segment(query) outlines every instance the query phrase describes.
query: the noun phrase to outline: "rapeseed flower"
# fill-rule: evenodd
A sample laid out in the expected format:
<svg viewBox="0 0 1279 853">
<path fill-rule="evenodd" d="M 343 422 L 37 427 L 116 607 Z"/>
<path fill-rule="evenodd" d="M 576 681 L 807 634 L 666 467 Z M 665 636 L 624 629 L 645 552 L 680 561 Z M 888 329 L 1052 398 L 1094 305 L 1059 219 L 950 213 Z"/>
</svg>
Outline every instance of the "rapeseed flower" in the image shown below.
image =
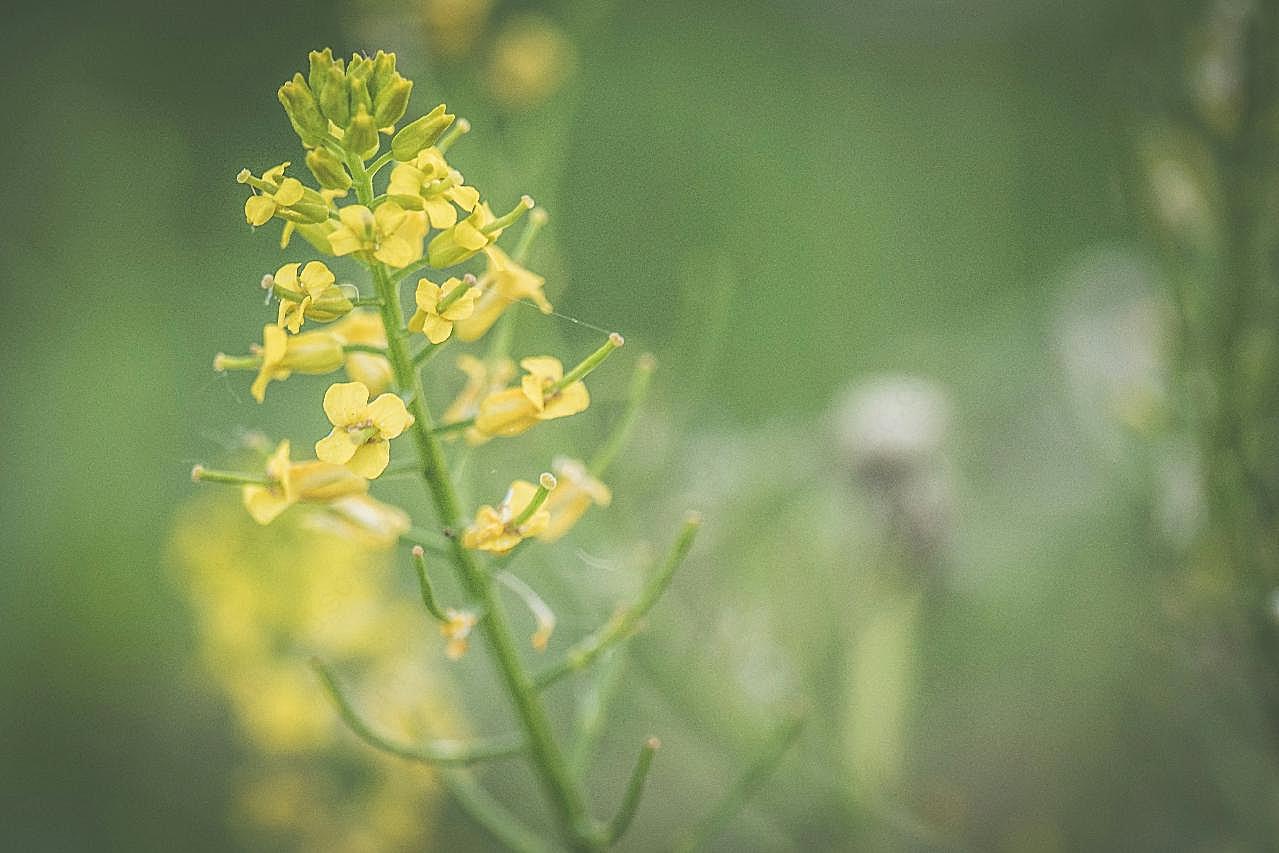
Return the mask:
<svg viewBox="0 0 1279 853">
<path fill-rule="evenodd" d="M 498 507 L 483 504 L 477 511 L 474 522 L 464 532 L 462 542 L 464 547 L 479 550 L 485 550 L 500 554 L 510 551 L 524 539 L 538 535 L 546 529 L 550 519 L 544 504 L 549 492 L 555 487 L 555 478 L 545 474 L 540 486 L 521 479 L 513 482 Z"/>
<path fill-rule="evenodd" d="M 539 422 L 573 415 L 586 409 L 590 402 L 589 394 L 583 382 L 579 380 L 559 388 L 564 375 L 563 365 L 558 359 L 548 356 L 524 358 L 519 364 L 526 372 L 519 386 L 506 389 L 490 395 L 481 402 L 474 427 L 487 436 L 513 436 L 523 433 Z"/>
<path fill-rule="evenodd" d="M 499 247 L 492 245 L 484 248 L 488 263 L 486 272 L 477 285 L 480 292 L 473 314 L 457 324 L 457 333 L 460 340 L 469 342 L 479 339 L 487 332 L 508 307 L 518 301 L 531 300 L 543 314 L 550 314 L 553 309 L 543 292 L 545 281 L 543 277 L 528 270 L 513 260 Z"/>
<path fill-rule="evenodd" d="M 447 340 L 453 332 L 455 321 L 463 320 L 470 316 L 475 309 L 477 290 L 471 286 L 472 277 L 468 276 L 466 280 L 451 277 L 441 286 L 424 278 L 419 280 L 415 297 L 417 309 L 409 321 L 408 328 L 412 331 L 422 332 L 432 344 L 440 344 Z"/>
<path fill-rule="evenodd" d="M 550 518 L 547 527 L 536 537 L 542 541 L 553 542 L 565 535 L 581 518 L 592 505 L 604 507 L 610 505 L 612 496 L 609 488 L 593 476 L 582 462 L 572 459 L 562 458 L 555 461 L 553 468 L 558 484 L 548 497 L 545 506 Z"/>
<path fill-rule="evenodd" d="M 384 471 L 390 460 L 389 440 L 399 436 L 415 419 L 408 413 L 402 398 L 386 392 L 370 402 L 368 388 L 361 382 L 331 384 L 324 397 L 323 410 L 334 427 L 328 436 L 315 444 L 316 456 L 326 462 L 344 466 L 367 479 L 375 479 Z"/>
<path fill-rule="evenodd" d="M 479 191 L 465 185 L 462 175 L 448 164 L 437 147 L 428 147 L 418 153 L 412 161 L 398 165 L 391 172 L 387 193 L 403 206 L 424 210 L 432 228 L 441 229 L 452 227 L 458 220 L 456 207 L 471 213 L 479 202 Z"/>
<path fill-rule="evenodd" d="M 335 276 L 325 264 L 319 261 L 310 261 L 303 268 L 297 263 L 286 264 L 278 269 L 269 282 L 278 296 L 281 290 L 293 294 L 298 298 L 281 297 L 277 325 L 297 334 L 306 317 L 322 322 L 337 319 L 351 310 L 352 303 L 335 283 Z"/>
<path fill-rule="evenodd" d="M 290 458 L 290 442 L 286 440 L 279 444 L 266 463 L 265 472 L 269 483 L 265 485 L 251 484 L 242 486 L 243 503 L 254 520 L 263 525 L 268 524 L 291 506 L 301 501 L 324 503 L 367 491 L 367 483 L 344 467 L 322 461 L 292 462 Z"/>
<path fill-rule="evenodd" d="M 340 223 L 327 237 L 334 255 L 340 256 L 360 252 L 371 254 L 373 258 L 395 268 L 403 267 L 422 257 L 422 243 L 427 231 L 426 213 L 419 211 L 406 211 L 392 201 L 386 201 L 372 211 L 363 205 L 354 204 L 341 207 L 338 212 Z"/>
</svg>

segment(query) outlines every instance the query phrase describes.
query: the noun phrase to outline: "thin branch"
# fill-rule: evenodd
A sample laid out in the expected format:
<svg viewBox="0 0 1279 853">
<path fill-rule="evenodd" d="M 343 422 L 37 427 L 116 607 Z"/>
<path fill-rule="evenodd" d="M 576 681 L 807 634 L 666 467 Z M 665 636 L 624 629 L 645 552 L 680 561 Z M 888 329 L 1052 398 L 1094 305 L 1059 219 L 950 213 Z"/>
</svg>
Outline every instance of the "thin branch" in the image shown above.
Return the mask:
<svg viewBox="0 0 1279 853">
<path fill-rule="evenodd" d="M 660 747 L 660 740 L 651 736 L 642 747 L 619 810 L 607 827 L 607 838 L 610 845 L 614 844 L 624 835 L 633 819 L 642 796 L 643 790 L 655 753 Z"/>
<path fill-rule="evenodd" d="M 543 689 L 569 674 L 583 669 L 613 644 L 629 635 L 640 621 L 655 604 L 669 583 L 674 573 L 690 550 L 701 523 L 699 514 L 689 513 L 662 567 L 650 578 L 633 604 L 620 610 L 601 628 L 574 644 L 567 652 L 563 660 L 538 674 L 533 680 L 537 689 Z"/>
<path fill-rule="evenodd" d="M 402 744 L 378 734 L 361 718 L 344 694 L 332 671 L 317 659 L 311 662 L 343 720 L 351 731 L 367 744 L 379 750 L 404 759 L 440 766 L 464 766 L 482 761 L 512 756 L 523 752 L 525 748 L 523 739 L 511 736 L 468 741 L 439 740 L 423 745 Z"/>
<path fill-rule="evenodd" d="M 628 390 L 626 408 L 605 443 L 590 462 L 589 471 L 597 478 L 602 477 L 628 440 L 638 418 L 639 411 L 647 395 L 652 375 L 656 367 L 655 359 L 651 354 L 645 353 L 637 359 Z"/>
<path fill-rule="evenodd" d="M 702 847 L 719 834 L 736 815 L 774 769 L 797 738 L 806 722 L 806 717 L 800 713 L 782 723 L 766 744 L 757 758 L 728 789 L 719 801 L 698 826 L 687 834 L 675 849 L 681 853 L 690 853 Z"/>
<path fill-rule="evenodd" d="M 447 770 L 440 774 L 443 783 L 450 794 L 462 809 L 496 840 L 517 853 L 552 853 L 553 848 L 525 826 L 477 783 L 470 773 L 460 770 Z"/>
</svg>

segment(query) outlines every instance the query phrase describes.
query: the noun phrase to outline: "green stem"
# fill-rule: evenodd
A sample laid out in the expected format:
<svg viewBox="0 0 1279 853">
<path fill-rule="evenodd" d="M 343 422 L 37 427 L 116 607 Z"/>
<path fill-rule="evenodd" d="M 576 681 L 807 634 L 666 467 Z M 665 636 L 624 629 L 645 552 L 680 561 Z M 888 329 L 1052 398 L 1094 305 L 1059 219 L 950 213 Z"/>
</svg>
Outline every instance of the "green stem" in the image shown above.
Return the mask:
<svg viewBox="0 0 1279 853">
<path fill-rule="evenodd" d="M 269 478 L 263 475 L 259 475 L 208 469 L 201 465 L 197 465 L 192 469 L 191 476 L 193 481 L 199 483 L 214 483 L 234 485 L 251 485 L 270 486 L 274 482 Z"/>
<path fill-rule="evenodd" d="M 643 792 L 643 788 L 655 754 L 660 747 L 660 741 L 656 738 L 649 738 L 642 747 L 621 805 L 618 812 L 608 826 L 607 832 L 608 844 L 615 844 L 625 833 L 629 827 L 637 810 Z"/>
<path fill-rule="evenodd" d="M 429 342 L 423 349 L 413 356 L 412 362 L 415 369 L 420 367 L 431 359 L 438 352 L 442 345 L 430 344 Z"/>
<path fill-rule="evenodd" d="M 425 548 L 419 545 L 413 548 L 412 556 L 415 569 L 419 582 L 421 595 L 425 608 L 434 618 L 441 622 L 447 622 L 448 618 L 437 602 L 428 574 L 425 558 Z"/>
<path fill-rule="evenodd" d="M 682 853 L 690 853 L 702 847 L 720 833 L 745 804 L 780 761 L 802 730 L 806 719 L 801 715 L 796 715 L 781 725 L 756 759 L 728 790 L 698 827 L 687 835 L 675 848 Z"/>
<path fill-rule="evenodd" d="M 370 178 L 375 175 L 392 160 L 392 155 L 389 150 L 370 163 L 368 167 L 368 171 Z"/>
<path fill-rule="evenodd" d="M 467 429 L 473 426 L 475 422 L 475 418 L 469 418 L 442 425 L 433 429 L 434 435 L 442 435 L 460 431 Z"/>
<path fill-rule="evenodd" d="M 653 356 L 645 352 L 637 361 L 628 391 L 626 409 L 604 445 L 597 453 L 588 466 L 590 473 L 597 478 L 602 478 L 628 440 L 638 419 L 639 411 L 647 396 L 651 378 L 656 366 Z"/>
<path fill-rule="evenodd" d="M 382 303 L 380 299 L 376 297 L 369 297 L 361 296 L 351 300 L 353 306 L 358 307 L 369 307 L 380 306 Z"/>
<path fill-rule="evenodd" d="M 656 602 L 690 549 L 701 523 L 700 515 L 689 514 L 661 569 L 650 578 L 633 604 L 617 612 L 612 619 L 598 630 L 570 647 L 563 660 L 538 674 L 533 682 L 540 691 L 570 673 L 582 670 L 612 645 L 628 636 Z"/>
<path fill-rule="evenodd" d="M 439 740 L 423 745 L 402 744 L 378 734 L 357 712 L 342 690 L 333 672 L 317 659 L 313 659 L 312 664 L 345 724 L 355 735 L 376 749 L 404 759 L 439 766 L 465 766 L 483 761 L 512 756 L 524 751 L 523 739 L 511 736 L 470 741 Z"/>
<path fill-rule="evenodd" d="M 615 332 L 610 334 L 605 343 L 547 389 L 547 394 L 553 394 L 584 378 L 597 367 L 616 349 L 623 345 L 624 340 L 620 334 Z"/>
<path fill-rule="evenodd" d="M 517 853 L 552 853 L 552 849 L 530 830 L 523 825 L 475 781 L 470 773 L 460 770 L 446 770 L 440 774 L 444 785 L 463 811 L 490 833 L 494 839 Z"/>
<path fill-rule="evenodd" d="M 475 557 L 456 538 L 450 541 L 453 561 L 464 590 L 477 607 L 487 615 L 479 625 L 527 735 L 529 754 L 542 786 L 555 811 L 562 834 L 574 848 L 584 850 L 597 849 L 598 842 L 582 796 L 553 735 L 551 724 L 531 679 L 520 660 L 517 647 L 489 577 Z M 411 429 L 418 448 L 425 484 L 434 504 L 440 525 L 460 530 L 462 519 L 457 496 L 427 407 L 420 374 L 414 368 L 403 331 L 404 317 L 398 290 L 383 263 L 372 261 L 370 266 L 381 305 L 380 311 L 387 339 L 387 356 L 401 392 L 411 394 L 409 409 L 416 419 Z M 363 204 L 373 197 L 371 182 L 361 163 L 355 170 L 357 195 Z"/>
<path fill-rule="evenodd" d="M 400 269 L 394 273 L 393 279 L 396 283 L 401 282 L 421 270 L 430 267 L 429 259 L 424 257 Z"/>
</svg>

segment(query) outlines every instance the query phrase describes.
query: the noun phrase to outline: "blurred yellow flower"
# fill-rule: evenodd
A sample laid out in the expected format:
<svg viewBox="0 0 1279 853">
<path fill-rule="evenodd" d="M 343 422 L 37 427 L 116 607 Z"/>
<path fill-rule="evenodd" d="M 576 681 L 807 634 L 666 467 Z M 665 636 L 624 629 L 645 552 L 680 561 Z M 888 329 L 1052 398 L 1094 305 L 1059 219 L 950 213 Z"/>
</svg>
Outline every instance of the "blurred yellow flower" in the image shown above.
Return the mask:
<svg viewBox="0 0 1279 853">
<path fill-rule="evenodd" d="M 586 409 L 590 402 L 589 394 L 583 382 L 579 380 L 561 388 L 556 387 L 564 375 L 562 363 L 552 356 L 527 357 L 519 362 L 526 372 L 519 387 L 509 388 L 488 396 L 482 401 L 474 427 L 488 436 L 514 436 L 526 431 L 539 422 L 573 415 Z"/>
<path fill-rule="evenodd" d="M 451 660 L 458 660 L 464 655 L 469 646 L 469 636 L 477 621 L 477 616 L 469 611 L 460 611 L 449 607 L 445 612 L 448 620 L 440 625 L 440 633 L 446 640 L 446 656 Z"/>
<path fill-rule="evenodd" d="M 539 535 L 547 528 L 550 518 L 545 505 L 538 508 L 519 524 L 514 523 L 533 502 L 539 491 L 538 486 L 523 480 L 517 480 L 511 485 L 499 506 L 482 505 L 477 511 L 475 519 L 463 534 L 462 545 L 467 548 L 490 551 L 499 554 L 509 551 L 526 538 Z"/>
<path fill-rule="evenodd" d="M 315 453 L 322 461 L 346 467 L 365 478 L 374 479 L 384 471 L 390 460 L 389 440 L 398 436 L 415 421 L 413 416 L 408 413 L 403 400 L 394 394 L 386 393 L 369 402 L 370 390 L 361 382 L 333 383 L 326 392 L 323 401 L 323 409 L 333 427 L 329 435 L 315 444 Z"/>
<path fill-rule="evenodd" d="M 243 504 L 250 514 L 259 524 L 268 524 L 291 506 L 300 501 L 325 502 L 366 491 L 367 483 L 342 466 L 320 461 L 294 463 L 290 461 L 290 441 L 282 441 L 266 463 L 265 471 L 270 485 L 246 485 L 242 487 Z"/>
<path fill-rule="evenodd" d="M 497 246 L 489 246 L 484 249 L 488 262 L 486 271 L 478 285 L 480 295 L 472 315 L 457 324 L 457 333 L 460 340 L 473 341 L 483 336 L 512 303 L 530 299 L 544 315 L 553 311 L 543 292 L 545 279 L 519 265 Z"/>
<path fill-rule="evenodd" d="M 374 258 L 394 268 L 406 266 L 422 256 L 422 244 L 427 231 L 426 213 L 419 211 L 406 211 L 393 202 L 386 201 L 372 211 L 362 205 L 354 204 L 341 207 L 338 212 L 340 223 L 327 237 L 334 255 L 341 256 L 357 252 L 371 253 Z"/>
<path fill-rule="evenodd" d="M 355 310 L 326 330 L 345 344 L 361 344 L 385 348 L 387 344 L 384 327 L 376 311 Z M 345 368 L 347 375 L 351 380 L 361 382 L 369 388 L 370 394 L 379 394 L 389 389 L 393 382 L 393 371 L 387 358 L 372 353 L 360 352 L 346 353 Z"/>
<path fill-rule="evenodd" d="M 505 388 L 516 372 L 514 362 L 505 358 L 482 360 L 470 355 L 462 355 L 456 360 L 457 367 L 467 376 L 466 385 L 441 416 L 441 424 L 446 425 L 472 419 L 478 414 L 480 403 L 484 398 Z M 479 445 L 490 438 L 472 426 L 465 431 L 466 441 L 472 445 Z"/>
<path fill-rule="evenodd" d="M 427 38 L 433 53 L 448 59 L 457 59 L 469 53 L 475 41 L 485 28 L 494 0 L 423 0 L 421 7 Z"/>
<path fill-rule="evenodd" d="M 287 379 L 295 371 L 307 374 L 320 374 L 327 373 L 340 367 L 344 361 L 342 341 L 328 332 L 312 332 L 289 336 L 285 330 L 275 325 L 266 325 L 263 329 L 263 342 L 260 353 L 261 361 L 258 374 L 251 386 L 251 394 L 259 403 L 263 402 L 267 386 L 271 381 Z"/>
<path fill-rule="evenodd" d="M 573 68 L 573 45 L 558 25 L 543 15 L 529 13 L 510 16 L 502 25 L 494 40 L 487 76 L 490 89 L 498 101 L 508 108 L 517 109 L 536 106 L 558 90 Z"/>
<path fill-rule="evenodd" d="M 545 507 L 550 517 L 546 528 L 536 537 L 543 541 L 550 542 L 558 540 L 574 526 L 592 505 L 607 506 L 611 503 L 611 491 L 601 482 L 591 475 L 583 463 L 573 459 L 557 459 L 553 467 L 559 485 L 548 496 Z"/>
<path fill-rule="evenodd" d="M 467 283 L 475 279 L 468 277 L 468 282 L 454 277 L 447 279 L 443 285 L 438 285 L 424 278 L 418 281 L 415 298 L 417 307 L 407 326 L 410 330 L 423 333 L 432 344 L 441 344 L 452 335 L 455 321 L 463 320 L 471 315 L 475 308 L 477 290 Z"/>
</svg>

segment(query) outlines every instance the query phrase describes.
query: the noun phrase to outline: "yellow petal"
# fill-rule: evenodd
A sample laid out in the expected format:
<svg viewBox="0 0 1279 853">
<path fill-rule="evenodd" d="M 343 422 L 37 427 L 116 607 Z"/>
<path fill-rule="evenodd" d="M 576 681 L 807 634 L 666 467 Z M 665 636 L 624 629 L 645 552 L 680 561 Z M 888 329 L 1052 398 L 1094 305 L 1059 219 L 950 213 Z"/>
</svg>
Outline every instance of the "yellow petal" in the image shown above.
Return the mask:
<svg viewBox="0 0 1279 853">
<path fill-rule="evenodd" d="M 385 239 L 374 253 L 374 257 L 394 268 L 398 268 L 406 266 L 418 258 L 421 252 L 420 244 L 415 247 L 410 241 L 402 237 L 395 235 Z"/>
<path fill-rule="evenodd" d="M 471 224 L 469 220 L 464 220 L 456 225 L 452 231 L 456 243 L 463 248 L 472 251 L 478 251 L 490 243 L 489 238 L 478 229 Z"/>
<path fill-rule="evenodd" d="M 557 358 L 547 356 L 523 358 L 520 362 L 520 366 L 530 374 L 546 381 L 555 382 L 563 377 L 563 365 Z"/>
<path fill-rule="evenodd" d="M 474 209 L 479 200 L 479 192 L 475 188 L 463 185 L 450 188 L 446 194 L 450 200 L 463 209 L 469 212 Z"/>
<path fill-rule="evenodd" d="M 539 377 L 530 374 L 522 377 L 521 382 L 522 391 L 524 395 L 538 412 L 541 412 L 544 406 L 545 398 L 544 399 L 545 384 Z"/>
<path fill-rule="evenodd" d="M 298 291 L 298 287 L 297 283 L 300 264 L 296 263 L 290 263 L 282 266 L 277 270 L 273 277 L 275 286 L 284 289 L 296 292 Z"/>
<path fill-rule="evenodd" d="M 440 195 L 424 199 L 424 210 L 433 228 L 442 229 L 452 227 L 457 221 L 457 213 L 455 208 Z"/>
<path fill-rule="evenodd" d="M 279 187 L 274 194 L 276 205 L 287 207 L 301 201 L 304 195 L 304 187 L 298 179 L 289 177 L 282 180 Z"/>
<path fill-rule="evenodd" d="M 417 195 L 420 191 L 425 176 L 415 167 L 406 163 L 395 166 L 391 173 L 387 191 L 391 195 Z"/>
<path fill-rule="evenodd" d="M 409 414 L 403 400 L 394 394 L 387 393 L 381 395 L 367 406 L 365 415 L 378 430 L 381 437 L 386 439 L 395 438 L 414 422 L 413 416 Z"/>
<path fill-rule="evenodd" d="M 390 453 L 389 441 L 375 439 L 359 447 L 346 464 L 347 468 L 354 473 L 368 480 L 377 478 L 386 468 L 389 463 Z"/>
<path fill-rule="evenodd" d="M 415 300 L 419 309 L 431 313 L 435 312 L 441 297 L 441 287 L 425 278 L 421 278 L 418 283 L 415 293 Z"/>
<path fill-rule="evenodd" d="M 350 228 L 344 227 L 339 227 L 329 234 L 328 239 L 329 245 L 334 255 L 342 256 L 362 250 L 364 246 L 362 241 L 356 236 Z"/>
<path fill-rule="evenodd" d="M 336 279 L 333 273 L 322 261 L 312 261 L 307 263 L 301 274 L 301 281 L 304 288 L 314 295 L 335 284 Z"/>
<path fill-rule="evenodd" d="M 426 314 L 424 321 L 423 330 L 429 341 L 433 344 L 440 344 L 447 340 L 451 335 L 454 325 L 453 321 L 435 314 Z"/>
<path fill-rule="evenodd" d="M 316 443 L 315 448 L 316 455 L 321 461 L 336 465 L 346 464 L 356 453 L 359 447 L 351 438 L 350 434 L 344 428 L 335 428 L 330 434 Z"/>
<path fill-rule="evenodd" d="M 242 498 L 245 507 L 253 519 L 260 525 L 267 525 L 286 510 L 292 503 L 278 491 L 262 486 L 247 485 L 243 487 Z"/>
<path fill-rule="evenodd" d="M 244 209 L 246 220 L 249 224 L 255 227 L 261 226 L 271 219 L 276 209 L 276 203 L 271 197 L 263 195 L 253 195 L 246 200 Z"/>
<path fill-rule="evenodd" d="M 349 229 L 358 240 L 364 241 L 372 238 L 376 225 L 375 215 L 366 206 L 354 204 L 345 206 L 339 209 L 338 214 L 341 223 Z"/>
<path fill-rule="evenodd" d="M 572 415 L 581 412 L 589 406 L 590 400 L 586 387 L 583 382 L 575 382 L 567 387 L 558 395 L 547 402 L 544 408 L 537 417 L 542 420 L 548 420 Z"/>
<path fill-rule="evenodd" d="M 385 202 L 376 208 L 373 214 L 378 232 L 384 235 L 392 234 L 403 224 L 407 215 L 403 209 L 392 202 Z"/>
<path fill-rule="evenodd" d="M 326 391 L 323 401 L 323 409 L 330 422 L 335 426 L 339 427 L 351 424 L 361 417 L 363 408 L 369 403 L 369 389 L 362 382 L 349 382 L 347 383 L 334 383 Z"/>
<path fill-rule="evenodd" d="M 536 410 L 520 388 L 511 388 L 490 395 L 481 402 L 475 425 L 480 431 L 489 435 L 511 436 L 519 434 L 527 430 L 537 423 Z"/>
</svg>

